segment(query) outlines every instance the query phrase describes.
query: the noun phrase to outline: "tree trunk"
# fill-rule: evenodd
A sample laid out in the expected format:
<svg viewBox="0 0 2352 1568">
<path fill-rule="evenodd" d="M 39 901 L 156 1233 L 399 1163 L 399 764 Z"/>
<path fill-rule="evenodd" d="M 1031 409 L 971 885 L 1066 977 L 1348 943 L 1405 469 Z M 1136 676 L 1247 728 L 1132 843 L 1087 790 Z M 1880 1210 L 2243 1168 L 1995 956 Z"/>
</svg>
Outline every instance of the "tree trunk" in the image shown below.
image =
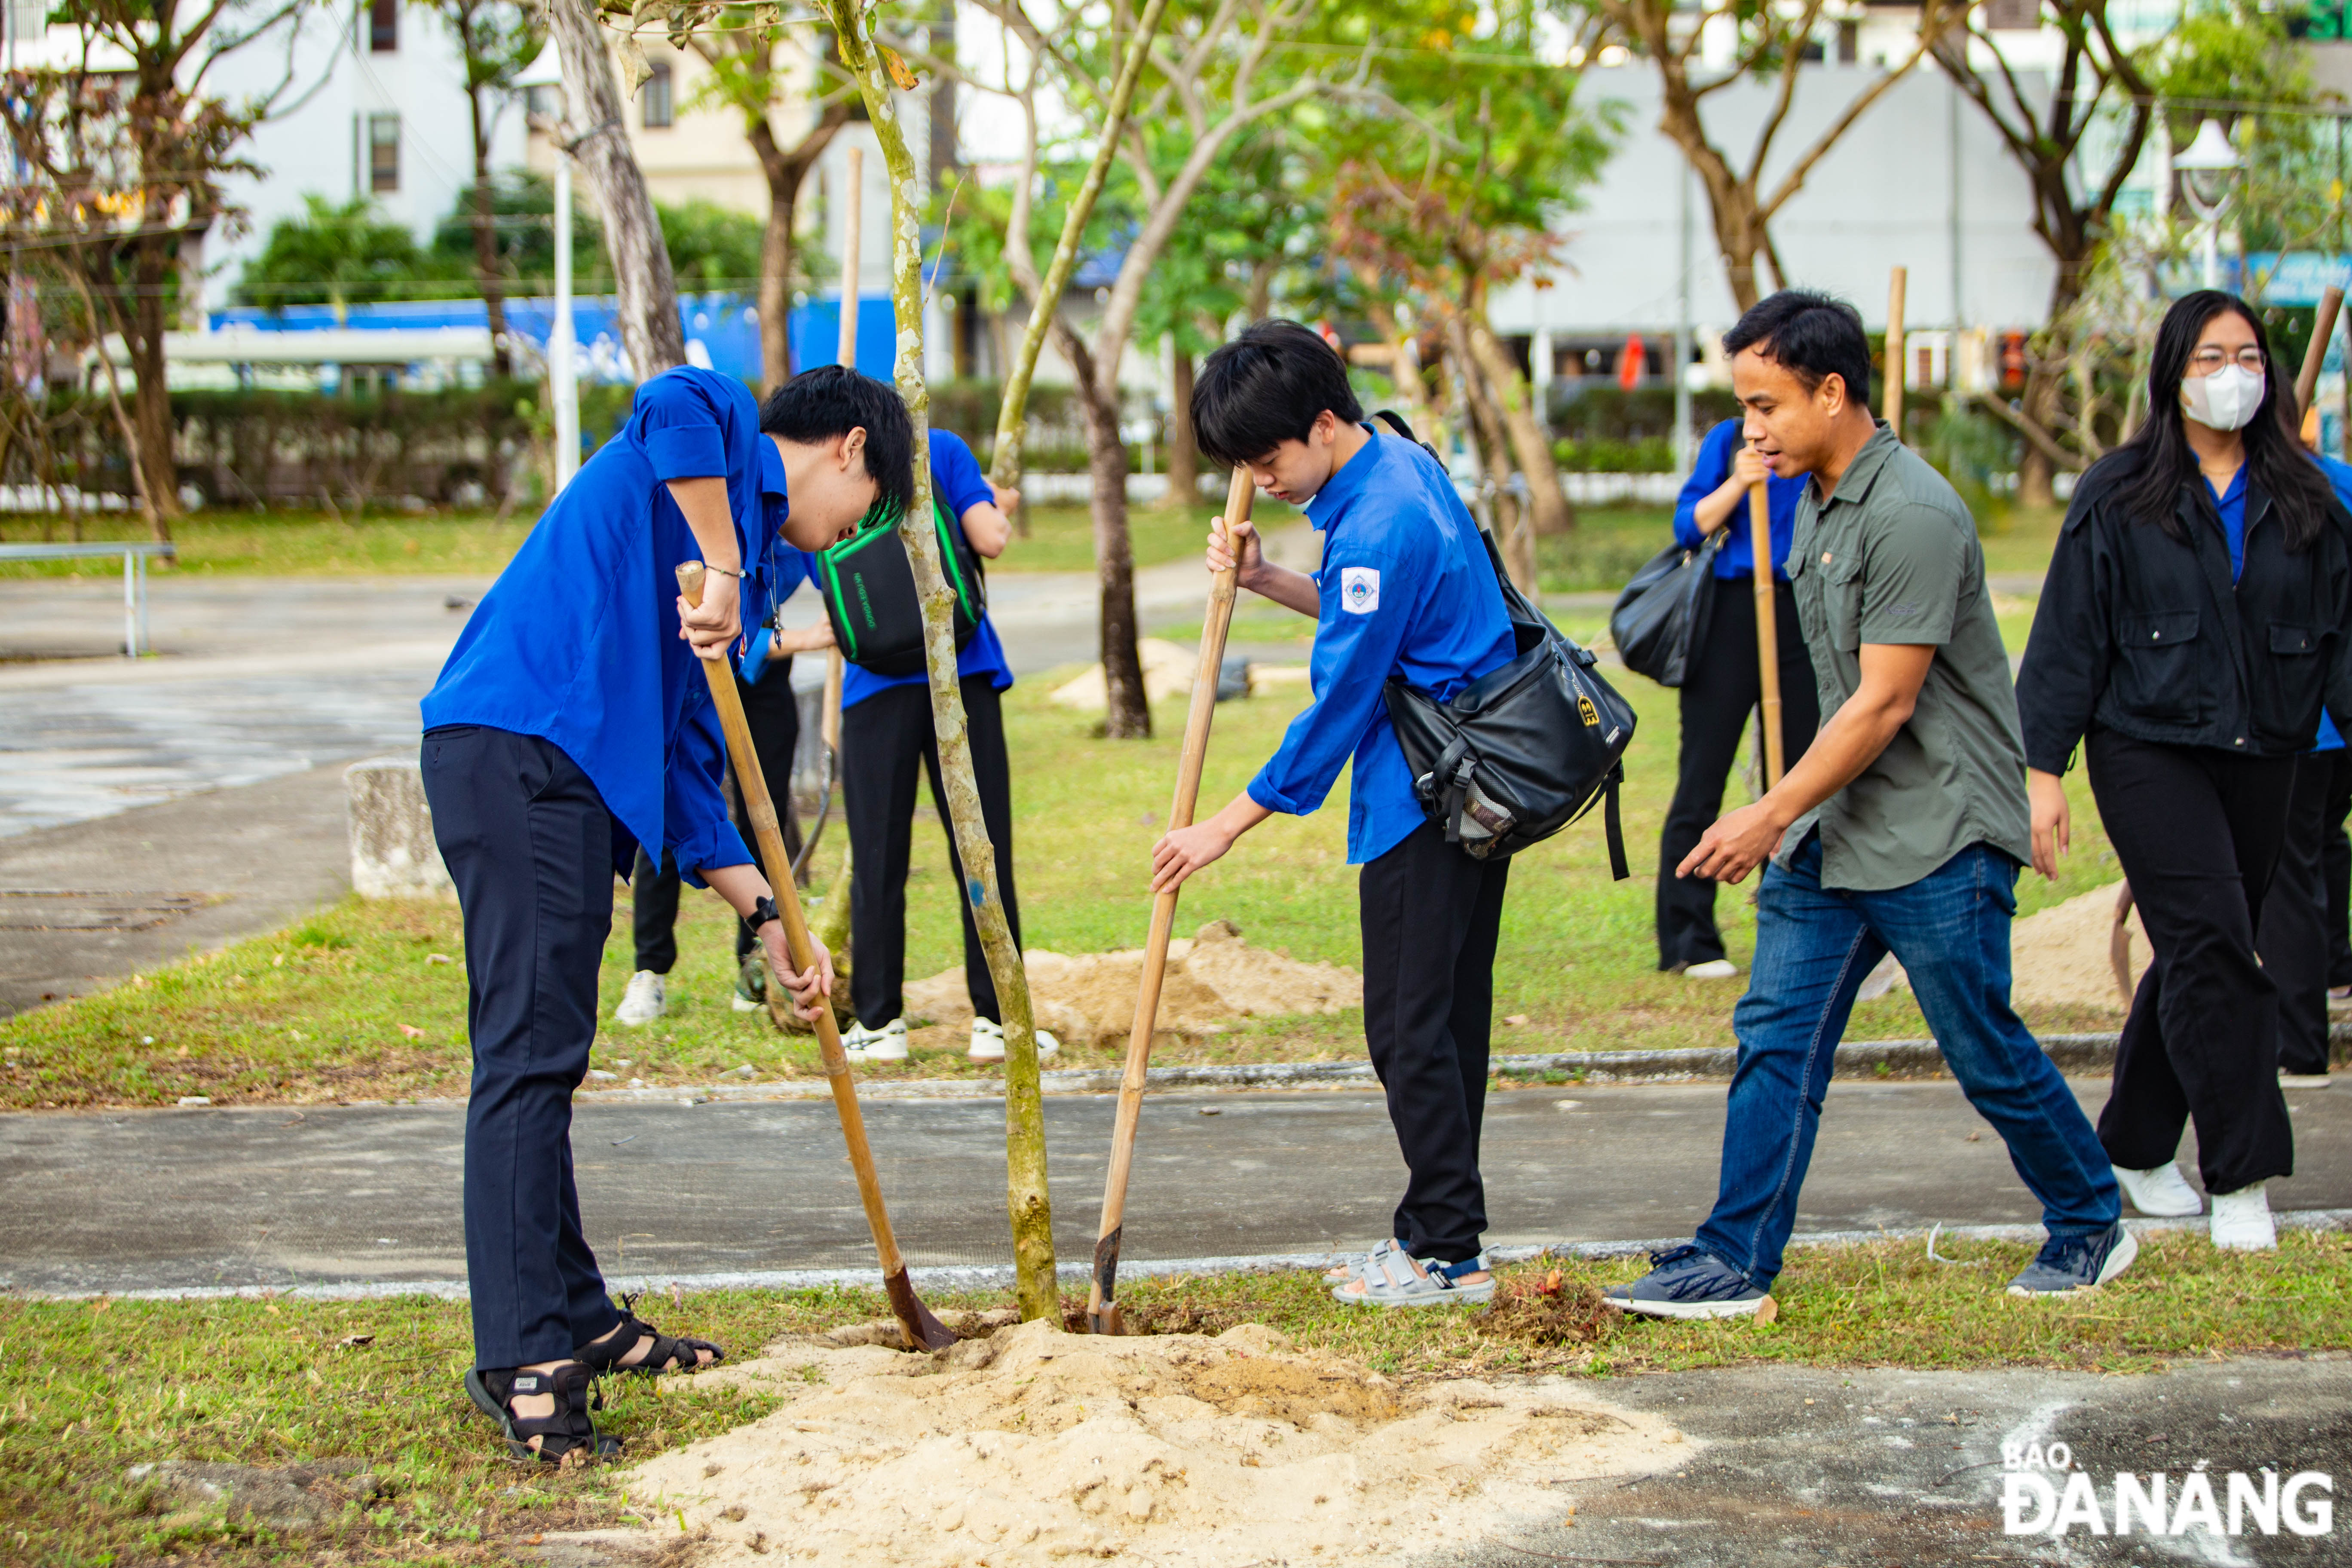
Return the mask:
<svg viewBox="0 0 2352 1568">
<path fill-rule="evenodd" d="M 497 254 L 494 194 L 491 182 L 489 134 L 483 103 L 484 85 L 469 81 L 467 90 L 474 174 L 472 229 L 478 279 L 485 301 L 487 323 L 492 344 L 491 366 L 494 374 L 502 379 L 512 375 L 512 357 L 504 308 L 503 283 Z M 471 63 L 477 53 L 469 12 L 459 12 L 456 17 L 463 56 Z"/>
<path fill-rule="evenodd" d="M 1077 261 L 1080 240 L 1117 151 L 1140 71 L 1169 0 L 1149 0 L 1129 43 L 1107 109 L 1097 152 L 1066 215 L 1064 227 L 1031 308 L 1018 357 L 1004 367 L 1003 388 L 989 479 L 1001 487 L 1018 489 L 1021 477 L 1026 401 L 1034 367 L 1047 331 L 1058 323 L 1058 302 Z M 1121 489 L 1122 536 L 1124 497 Z"/>
<path fill-rule="evenodd" d="M 152 538 L 168 542 L 171 523 L 180 512 L 163 341 L 167 325 L 164 293 L 169 271 L 163 247 L 151 240 L 140 243 L 133 252 L 133 277 L 137 287 L 129 315 L 132 326 L 125 340 L 137 382 L 132 400 L 138 447 L 131 456 L 142 470 Z"/>
<path fill-rule="evenodd" d="M 1503 348 L 1481 310 L 1472 312 L 1466 324 L 1467 342 L 1497 410 L 1518 468 L 1528 482 L 1534 531 L 1540 537 L 1573 531 L 1575 512 L 1566 498 L 1548 435 L 1533 410 L 1531 395 L 1514 361 Z"/>
<path fill-rule="evenodd" d="M 1180 509 L 1190 508 L 1199 501 L 1199 456 L 1190 410 L 1194 377 L 1193 359 L 1179 339 L 1171 340 L 1171 410 L 1168 428 L 1168 505 Z"/>
<path fill-rule="evenodd" d="M 762 237 L 761 274 L 756 294 L 760 322 L 763 392 L 772 393 L 793 374 L 789 335 L 790 279 L 794 254 L 796 190 L 786 189 L 772 176 L 770 182 L 771 205 Z"/>
<path fill-rule="evenodd" d="M 923 377 L 921 197 L 891 89 L 854 0 L 825 0 L 844 64 L 857 82 L 887 169 L 892 197 L 892 293 L 899 336 L 894 375 L 914 425 L 916 494 L 899 526 L 923 608 L 928 672 L 940 773 L 954 838 L 966 879 L 964 892 L 1002 1007 L 1006 1050 L 1004 1066 L 1008 1196 L 1020 1308 L 1024 1320 L 1060 1321 L 1034 1012 L 1022 956 L 1013 940 L 996 873 L 996 858 L 980 803 L 958 680 L 952 613 L 956 596 L 946 582 L 931 520 L 929 466 L 919 458 L 928 448 L 928 390 Z"/>
<path fill-rule="evenodd" d="M 1100 650 L 1107 685 L 1106 737 L 1113 739 L 1149 739 L 1151 720 L 1140 667 L 1133 586 L 1133 569 L 1126 497 L 1127 458 L 1118 426 L 1118 409 L 1115 385 L 1107 396 L 1094 355 L 1074 331 L 1057 321 L 1058 339 L 1076 373 L 1076 386 L 1087 429 L 1092 494 L 1092 515 L 1100 595 Z"/>
<path fill-rule="evenodd" d="M 1507 482 L 1510 476 L 1509 449 L 1503 424 L 1469 346 L 1470 333 L 1461 315 L 1451 317 L 1446 329 L 1450 353 L 1455 363 L 1454 384 L 1465 405 L 1465 423 L 1479 454 L 1484 489 L 1492 497 L 1497 543 L 1515 585 L 1530 592 L 1536 583 L 1532 532 Z"/>
<path fill-rule="evenodd" d="M 569 151 L 595 195 L 615 279 L 618 308 L 616 319 L 633 373 L 646 380 L 685 363 L 685 345 L 672 265 L 642 172 L 632 153 L 624 128 L 624 101 L 602 30 L 585 0 L 549 0 L 549 21 L 560 51 L 576 140 Z"/>
</svg>

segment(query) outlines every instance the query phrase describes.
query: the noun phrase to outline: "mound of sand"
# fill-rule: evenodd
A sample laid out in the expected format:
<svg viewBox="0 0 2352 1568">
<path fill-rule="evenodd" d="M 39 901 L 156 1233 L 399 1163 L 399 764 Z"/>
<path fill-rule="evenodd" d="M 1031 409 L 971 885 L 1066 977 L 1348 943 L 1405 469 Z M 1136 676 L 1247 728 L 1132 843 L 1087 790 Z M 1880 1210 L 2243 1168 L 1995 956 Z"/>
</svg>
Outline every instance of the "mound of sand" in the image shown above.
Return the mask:
<svg viewBox="0 0 2352 1568">
<path fill-rule="evenodd" d="M 1223 1333 L 1109 1339 L 1066 1334 L 1043 1322 L 1007 1328 L 936 1356 L 788 1341 L 758 1361 L 702 1375 L 783 1394 L 788 1403 L 760 1421 L 652 1459 L 624 1479 L 629 1499 L 660 1531 L 709 1532 L 694 1561 L 747 1564 L 761 1555 L 847 1565 L 1042 1565 L 1074 1557 L 1115 1558 L 1176 1568 L 1222 1568 L 1265 1562 L 1394 1561 L 1418 1544 L 1482 1539 L 1515 1516 L 1557 1516 L 1562 1500 L 1550 1482 L 1663 1469 L 1693 1452 L 1680 1433 L 1658 1418 L 1591 1403 L 1562 1381 L 1507 1388 L 1463 1379 L 1409 1392 L 1349 1361 L 1297 1352 L 1274 1331 L 1250 1324 Z"/>
<path fill-rule="evenodd" d="M 2129 1005 L 2119 987 L 2110 951 L 2120 881 L 2073 898 L 2011 924 L 2012 1001 L 2018 1005 L 2059 1006 L 2124 1013 Z M 2152 952 L 2136 908 L 2126 919 L 2127 971 L 2134 984 L 2144 971 Z M 1907 986 L 1907 977 L 1888 959 L 1895 986 Z"/>
<path fill-rule="evenodd" d="M 1171 941 L 1157 1025 L 1160 1032 L 1202 1036 L 1244 1018 L 1332 1013 L 1362 1004 L 1362 976 L 1339 965 L 1302 963 L 1246 944 L 1234 924 L 1219 920 L 1202 926 L 1194 938 Z M 1133 1026 L 1144 957 L 1141 949 L 1075 956 L 1033 948 L 1024 954 L 1037 1024 L 1065 1041 L 1090 1046 L 1125 1041 Z M 960 1028 L 968 1026 L 972 1013 L 960 966 L 905 986 L 907 1016 Z"/>
<path fill-rule="evenodd" d="M 1148 701 L 1158 702 L 1171 696 L 1191 693 L 1200 658 L 1197 648 L 1188 649 L 1163 638 L 1147 637 L 1139 639 L 1137 647 Z M 1108 685 L 1104 668 L 1098 661 L 1049 694 L 1055 703 L 1087 711 L 1103 711 L 1108 710 Z"/>
</svg>

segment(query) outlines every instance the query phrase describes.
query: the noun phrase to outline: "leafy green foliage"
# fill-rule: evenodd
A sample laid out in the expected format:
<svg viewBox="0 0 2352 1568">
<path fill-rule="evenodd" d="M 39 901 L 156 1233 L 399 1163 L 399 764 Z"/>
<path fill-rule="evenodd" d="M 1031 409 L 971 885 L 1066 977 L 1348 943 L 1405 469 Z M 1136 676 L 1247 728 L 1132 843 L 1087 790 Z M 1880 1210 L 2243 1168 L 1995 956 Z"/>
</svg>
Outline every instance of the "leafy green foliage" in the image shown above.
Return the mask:
<svg viewBox="0 0 2352 1568">
<path fill-rule="evenodd" d="M 407 297 L 406 289 L 418 275 L 424 257 L 407 228 L 381 216 L 372 198 L 357 197 L 340 205 L 312 193 L 305 195 L 303 214 L 280 220 L 271 229 L 261 253 L 247 265 L 233 295 L 239 302 L 279 309 L 291 305 L 333 304 L 340 307 Z"/>
</svg>

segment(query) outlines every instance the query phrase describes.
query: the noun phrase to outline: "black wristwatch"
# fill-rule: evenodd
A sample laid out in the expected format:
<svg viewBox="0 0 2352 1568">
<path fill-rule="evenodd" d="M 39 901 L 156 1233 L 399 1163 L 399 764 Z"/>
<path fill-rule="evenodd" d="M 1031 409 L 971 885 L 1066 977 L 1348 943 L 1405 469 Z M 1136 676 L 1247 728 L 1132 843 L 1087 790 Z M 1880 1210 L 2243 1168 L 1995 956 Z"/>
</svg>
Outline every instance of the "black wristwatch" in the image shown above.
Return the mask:
<svg viewBox="0 0 2352 1568">
<path fill-rule="evenodd" d="M 747 930 L 756 938 L 759 931 L 768 922 L 780 920 L 780 914 L 777 904 L 772 897 L 762 896 L 756 901 L 753 912 L 742 920 Z"/>
</svg>

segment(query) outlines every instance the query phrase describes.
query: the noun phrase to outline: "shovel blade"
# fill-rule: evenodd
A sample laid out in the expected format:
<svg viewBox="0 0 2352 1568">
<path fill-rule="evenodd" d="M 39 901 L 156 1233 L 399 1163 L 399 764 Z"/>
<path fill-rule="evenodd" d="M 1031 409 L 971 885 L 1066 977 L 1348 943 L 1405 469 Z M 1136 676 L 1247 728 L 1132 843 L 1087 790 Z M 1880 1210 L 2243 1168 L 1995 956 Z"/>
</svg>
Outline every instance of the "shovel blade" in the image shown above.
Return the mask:
<svg viewBox="0 0 2352 1568">
<path fill-rule="evenodd" d="M 894 1312 L 908 1340 L 909 1347 L 932 1352 L 943 1350 L 957 1342 L 957 1336 L 933 1315 L 914 1293 L 904 1268 L 885 1276 L 885 1287 Z"/>
<path fill-rule="evenodd" d="M 1090 1333 L 1103 1335 L 1125 1335 L 1127 1331 L 1121 1310 L 1116 1301 L 1106 1301 L 1097 1308 L 1090 1308 L 1087 1313 L 1087 1321 Z"/>
</svg>

